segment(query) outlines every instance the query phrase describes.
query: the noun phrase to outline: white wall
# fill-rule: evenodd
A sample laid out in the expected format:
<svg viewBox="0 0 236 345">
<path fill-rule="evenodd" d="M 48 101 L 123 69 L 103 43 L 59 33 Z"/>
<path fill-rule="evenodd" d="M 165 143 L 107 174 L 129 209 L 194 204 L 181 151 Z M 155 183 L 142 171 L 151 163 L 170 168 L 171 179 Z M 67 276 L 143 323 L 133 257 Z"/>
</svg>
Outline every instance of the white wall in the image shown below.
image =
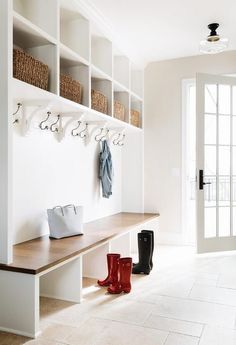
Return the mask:
<svg viewBox="0 0 236 345">
<path fill-rule="evenodd" d="M 145 119 L 144 142 L 144 160 L 145 174 L 144 183 L 145 189 L 144 198 L 145 210 L 153 212 L 159 211 L 161 213 L 158 237 L 160 242 L 167 243 L 182 243 L 181 215 L 181 149 L 182 111 L 181 107 L 182 95 L 182 79 L 195 78 L 196 72 L 219 74 L 232 74 L 236 72 L 236 51 L 211 56 L 200 56 L 184 58 L 166 61 L 149 63 L 145 71 Z"/>
<path fill-rule="evenodd" d="M 102 198 L 100 186 L 98 178 L 98 162 L 99 146 L 93 139 L 88 146 L 85 146 L 80 139 L 71 137 L 69 133 L 65 140 L 59 143 L 54 139 L 52 133 L 48 133 L 38 130 L 34 130 L 26 137 L 21 137 L 15 129 L 13 144 L 13 160 L 14 164 L 13 171 L 14 218 L 14 236 L 13 241 L 16 243 L 48 233 L 48 229 L 46 215 L 46 209 L 59 205 L 64 205 L 73 203 L 77 205 L 84 205 L 85 217 L 85 221 L 89 221 L 104 216 L 116 213 L 122 211 L 122 148 L 111 145 L 115 175 L 114 179 L 113 196 L 109 199 Z"/>
</svg>

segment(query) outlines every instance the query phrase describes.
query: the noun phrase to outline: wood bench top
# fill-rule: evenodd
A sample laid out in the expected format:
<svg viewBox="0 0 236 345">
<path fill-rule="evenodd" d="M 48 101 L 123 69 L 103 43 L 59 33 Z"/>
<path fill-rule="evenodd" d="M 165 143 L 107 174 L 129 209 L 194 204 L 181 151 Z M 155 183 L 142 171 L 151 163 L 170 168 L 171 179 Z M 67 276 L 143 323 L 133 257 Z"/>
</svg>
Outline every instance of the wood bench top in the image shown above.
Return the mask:
<svg viewBox="0 0 236 345">
<path fill-rule="evenodd" d="M 13 263 L 9 265 L 0 264 L 0 270 L 4 270 L 32 274 L 37 274 L 78 255 L 100 244 L 104 243 L 120 234 L 127 232 L 135 227 L 143 224 L 153 219 L 157 218 L 160 214 L 140 213 L 119 213 L 111 216 L 106 217 L 84 224 L 84 235 L 56 240 L 51 239 L 47 236 L 43 236 L 29 241 L 14 245 L 13 250 Z"/>
</svg>

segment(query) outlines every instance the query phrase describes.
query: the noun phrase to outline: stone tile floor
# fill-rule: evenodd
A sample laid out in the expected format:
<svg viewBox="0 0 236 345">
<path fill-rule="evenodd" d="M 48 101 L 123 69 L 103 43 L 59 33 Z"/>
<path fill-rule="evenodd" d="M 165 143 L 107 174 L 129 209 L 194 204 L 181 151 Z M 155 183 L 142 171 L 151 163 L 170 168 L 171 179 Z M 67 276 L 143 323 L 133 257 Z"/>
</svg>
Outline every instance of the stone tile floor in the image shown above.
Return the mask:
<svg viewBox="0 0 236 345">
<path fill-rule="evenodd" d="M 133 288 L 131 294 L 114 296 L 106 294 L 106 290 L 98 287 L 94 280 L 86 279 L 84 283 L 84 301 L 81 305 L 45 298 L 41 298 L 41 324 L 42 334 L 35 340 L 0 332 L 0 345 L 63 345 L 159 345 L 236 345 L 236 252 L 195 255 L 192 247 L 158 246 L 155 253 L 154 268 L 150 276 L 132 276 Z"/>
</svg>

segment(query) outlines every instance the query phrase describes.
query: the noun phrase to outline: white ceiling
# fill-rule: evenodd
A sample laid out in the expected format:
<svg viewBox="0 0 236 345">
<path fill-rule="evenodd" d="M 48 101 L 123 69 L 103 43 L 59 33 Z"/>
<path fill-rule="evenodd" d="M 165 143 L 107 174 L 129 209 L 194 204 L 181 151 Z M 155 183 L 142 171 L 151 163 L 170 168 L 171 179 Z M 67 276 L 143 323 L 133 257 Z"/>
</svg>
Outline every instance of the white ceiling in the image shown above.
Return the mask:
<svg viewBox="0 0 236 345">
<path fill-rule="evenodd" d="M 143 66 L 152 61 L 163 60 L 199 54 L 199 41 L 205 38 L 208 34 L 207 25 L 212 22 L 217 22 L 221 24 L 218 32 L 222 37 L 226 37 L 230 39 L 229 50 L 236 49 L 236 0 L 89 0 L 103 15 L 115 33 L 119 35 L 122 48 L 131 58 L 135 62 Z"/>
</svg>

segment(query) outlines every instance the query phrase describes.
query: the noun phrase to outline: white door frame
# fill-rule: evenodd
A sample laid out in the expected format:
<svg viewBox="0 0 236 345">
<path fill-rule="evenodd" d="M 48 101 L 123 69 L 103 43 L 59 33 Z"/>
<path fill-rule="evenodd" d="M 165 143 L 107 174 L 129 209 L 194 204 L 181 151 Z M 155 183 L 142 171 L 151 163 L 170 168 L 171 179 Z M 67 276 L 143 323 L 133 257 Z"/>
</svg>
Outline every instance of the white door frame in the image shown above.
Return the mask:
<svg viewBox="0 0 236 345">
<path fill-rule="evenodd" d="M 216 237 L 208 238 L 204 238 L 204 191 L 199 189 L 199 169 L 204 170 L 204 115 L 205 111 L 204 107 L 205 93 L 205 84 L 223 84 L 232 86 L 236 86 L 236 78 L 215 75 L 201 74 L 197 74 L 196 90 L 197 122 L 197 155 L 196 159 L 197 181 L 197 190 L 196 194 L 197 200 L 197 251 L 198 253 L 218 251 L 232 250 L 236 250 L 236 236 L 233 236 L 232 231 L 232 221 L 231 224 L 231 233 L 229 237 L 219 237 L 217 232 Z M 218 103 L 217 105 L 217 115 L 218 113 Z M 231 194 L 231 204 L 232 202 L 232 192 Z M 231 112 L 231 119 L 232 117 L 232 110 Z M 232 177 L 232 170 L 231 175 Z"/>
<path fill-rule="evenodd" d="M 181 201 L 182 205 L 181 210 L 181 225 L 183 237 L 183 244 L 187 245 L 192 244 L 189 240 L 189 230 L 187 229 L 186 218 L 187 209 L 186 198 L 186 184 L 187 176 L 186 172 L 187 168 L 186 166 L 187 156 L 187 146 L 188 144 L 186 135 L 187 131 L 188 118 L 189 102 L 188 92 L 190 86 L 196 85 L 196 78 L 186 79 L 182 80 L 182 137 L 181 135 L 182 143 L 182 164 L 181 168 L 182 172 L 181 177 Z"/>
</svg>

